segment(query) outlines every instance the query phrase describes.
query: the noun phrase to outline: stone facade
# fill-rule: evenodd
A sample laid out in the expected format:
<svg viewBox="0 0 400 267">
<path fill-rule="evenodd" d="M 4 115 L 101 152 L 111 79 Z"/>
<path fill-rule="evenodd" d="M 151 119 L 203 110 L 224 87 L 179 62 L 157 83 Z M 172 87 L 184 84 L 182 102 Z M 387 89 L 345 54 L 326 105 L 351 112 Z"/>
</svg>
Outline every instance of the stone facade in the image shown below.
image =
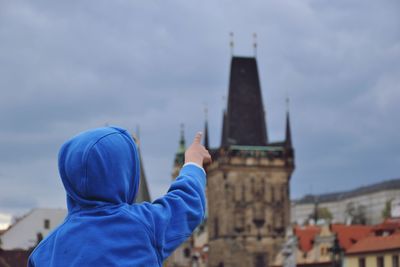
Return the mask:
<svg viewBox="0 0 400 267">
<path fill-rule="evenodd" d="M 293 168 L 293 158 L 289 157 L 283 150 L 268 151 L 268 147 L 263 147 L 264 151 L 260 150 L 255 151 L 250 148 L 233 148 L 226 151 L 222 150 L 215 154 L 213 163 L 207 167 L 208 177 L 208 223 L 209 245 L 209 267 L 230 266 L 266 266 L 272 263 L 284 240 L 285 230 L 290 221 L 289 181 Z"/>
</svg>

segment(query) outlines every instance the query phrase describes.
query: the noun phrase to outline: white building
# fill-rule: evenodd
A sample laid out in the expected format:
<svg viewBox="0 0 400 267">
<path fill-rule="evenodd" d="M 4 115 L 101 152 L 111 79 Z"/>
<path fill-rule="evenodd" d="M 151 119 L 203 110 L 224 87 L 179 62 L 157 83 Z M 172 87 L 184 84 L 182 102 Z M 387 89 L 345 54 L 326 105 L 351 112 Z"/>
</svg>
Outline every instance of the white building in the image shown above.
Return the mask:
<svg viewBox="0 0 400 267">
<path fill-rule="evenodd" d="M 7 250 L 20 249 L 27 250 L 33 247 L 42 239 L 48 235 L 50 231 L 51 231 L 61 223 L 62 223 L 68 212 L 64 209 L 38 208 L 39 209 L 34 209 L 18 220 L 0 236 L 1 246 L 2 250 Z"/>
<path fill-rule="evenodd" d="M 397 203 L 400 196 L 400 179 L 394 179 L 371 185 L 362 187 L 352 190 L 334 193 L 315 195 L 308 195 L 298 200 L 292 201 L 291 212 L 291 222 L 301 224 L 308 219 L 315 209 L 315 204 L 318 203 L 318 208 L 327 208 L 333 216 L 333 222 L 338 223 L 346 223 L 351 218 L 345 213 L 350 202 L 356 208 L 363 205 L 367 224 L 377 224 L 383 221 L 382 213 L 387 202 L 391 202 L 393 206 Z"/>
</svg>

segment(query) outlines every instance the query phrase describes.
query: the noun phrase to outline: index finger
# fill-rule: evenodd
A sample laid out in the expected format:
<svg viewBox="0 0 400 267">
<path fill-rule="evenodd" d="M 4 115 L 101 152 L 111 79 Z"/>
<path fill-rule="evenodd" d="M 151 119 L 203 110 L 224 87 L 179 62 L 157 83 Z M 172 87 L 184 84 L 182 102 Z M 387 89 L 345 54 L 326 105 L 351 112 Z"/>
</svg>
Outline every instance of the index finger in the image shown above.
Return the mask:
<svg viewBox="0 0 400 267">
<path fill-rule="evenodd" d="M 202 136 L 202 132 L 197 132 L 194 138 L 193 144 L 194 143 L 200 144 Z"/>
</svg>

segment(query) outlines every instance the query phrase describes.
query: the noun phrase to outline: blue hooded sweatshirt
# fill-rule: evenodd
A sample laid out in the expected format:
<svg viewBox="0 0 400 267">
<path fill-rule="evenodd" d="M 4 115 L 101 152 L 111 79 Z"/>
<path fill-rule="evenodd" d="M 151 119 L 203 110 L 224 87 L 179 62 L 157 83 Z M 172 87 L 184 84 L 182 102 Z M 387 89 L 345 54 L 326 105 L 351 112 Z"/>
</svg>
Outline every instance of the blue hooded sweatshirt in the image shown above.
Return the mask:
<svg viewBox="0 0 400 267">
<path fill-rule="evenodd" d="M 137 149 L 134 141 L 126 130 L 116 127 L 104 127 L 81 133 L 65 143 L 59 153 L 59 172 L 67 194 L 68 214 L 64 222 L 42 241 L 30 255 L 28 267 L 92 267 L 111 266 L 126 267 L 141 266 L 145 267 L 162 266 L 163 261 L 183 242 L 189 237 L 194 229 L 203 219 L 205 212 L 205 190 L 206 178 L 204 170 L 197 166 L 189 164 L 182 168 L 178 177 L 172 184 L 167 194 L 151 203 L 145 202 L 137 204 L 133 203 L 139 187 L 140 166 Z"/>
</svg>

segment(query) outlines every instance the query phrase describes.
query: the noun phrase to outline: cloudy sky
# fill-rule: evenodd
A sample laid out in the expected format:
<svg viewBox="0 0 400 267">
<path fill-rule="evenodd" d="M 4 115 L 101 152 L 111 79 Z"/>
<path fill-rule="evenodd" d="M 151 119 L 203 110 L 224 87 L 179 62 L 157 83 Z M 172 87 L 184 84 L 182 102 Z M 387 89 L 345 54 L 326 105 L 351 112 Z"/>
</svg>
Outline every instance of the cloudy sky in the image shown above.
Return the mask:
<svg viewBox="0 0 400 267">
<path fill-rule="evenodd" d="M 252 33 L 258 33 L 258 62 L 270 140 L 276 141 L 284 138 L 285 98 L 289 94 L 293 136 L 296 153 L 296 169 L 292 178 L 292 197 L 297 198 L 309 193 L 330 192 L 400 177 L 400 140 L 399 136 L 400 88 L 400 2 L 396 0 L 368 1 L 364 0 L 236 1 L 144 1 L 128 0 L 102 1 L 0 0 L 0 214 L 20 214 L 34 207 L 65 207 L 64 192 L 58 177 L 56 162 L 57 151 L 64 140 L 85 129 L 111 124 L 119 125 L 134 131 L 139 124 L 145 170 L 153 197 L 161 196 L 170 183 L 173 158 L 178 145 L 180 122 L 186 125 L 186 137 L 189 141 L 195 132 L 204 128 L 204 104 L 209 107 L 210 140 L 213 147 L 219 146 L 222 113 L 227 92 L 230 59 L 229 32 L 235 33 L 234 55 L 252 56 Z"/>
</svg>

